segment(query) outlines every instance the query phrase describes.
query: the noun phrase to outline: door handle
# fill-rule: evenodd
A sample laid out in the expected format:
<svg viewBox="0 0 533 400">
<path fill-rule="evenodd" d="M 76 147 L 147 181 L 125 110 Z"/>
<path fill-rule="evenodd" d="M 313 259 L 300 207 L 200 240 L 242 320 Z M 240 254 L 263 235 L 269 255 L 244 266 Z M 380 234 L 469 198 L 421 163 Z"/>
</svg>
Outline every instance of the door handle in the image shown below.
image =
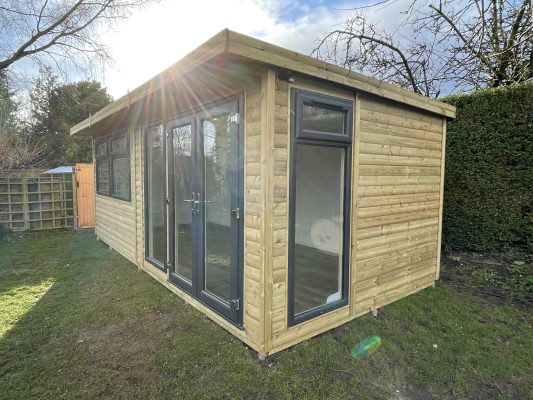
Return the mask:
<svg viewBox="0 0 533 400">
<path fill-rule="evenodd" d="M 194 200 L 192 199 L 187 199 L 183 200 L 184 202 L 191 203 L 191 212 L 194 214 L 195 209 L 194 204 Z"/>
</svg>

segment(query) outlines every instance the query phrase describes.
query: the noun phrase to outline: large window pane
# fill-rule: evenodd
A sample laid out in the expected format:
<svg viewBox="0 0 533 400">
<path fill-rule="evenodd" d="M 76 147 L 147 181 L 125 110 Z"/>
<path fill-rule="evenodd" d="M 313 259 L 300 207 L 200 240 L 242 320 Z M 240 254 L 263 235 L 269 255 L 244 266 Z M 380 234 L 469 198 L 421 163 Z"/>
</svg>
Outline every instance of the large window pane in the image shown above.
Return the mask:
<svg viewBox="0 0 533 400">
<path fill-rule="evenodd" d="M 97 192 L 103 194 L 109 194 L 110 187 L 109 174 L 109 163 L 107 159 L 101 160 L 96 160 L 96 178 Z"/>
<path fill-rule="evenodd" d="M 187 280 L 192 281 L 193 258 L 192 219 L 192 208 L 193 204 L 191 203 L 193 187 L 192 179 L 194 174 L 192 155 L 192 128 L 191 124 L 186 124 L 172 129 L 173 151 L 175 214 L 175 272 Z"/>
<path fill-rule="evenodd" d="M 165 206 L 166 186 L 165 181 L 166 177 L 164 135 L 163 127 L 160 125 L 149 129 L 146 138 L 147 197 L 148 216 L 147 227 L 148 242 L 147 245 L 147 256 L 164 264 L 167 258 L 165 220 Z"/>
<path fill-rule="evenodd" d="M 296 151 L 296 176 L 294 192 L 295 198 L 295 232 L 294 267 L 295 290 L 294 295 L 294 311 L 296 316 L 301 313 L 342 299 L 343 216 L 345 148 L 298 144 Z"/>
<path fill-rule="evenodd" d="M 112 170 L 113 188 L 113 192 L 114 196 L 125 199 L 129 199 L 130 195 L 130 172 L 129 157 L 113 158 L 112 161 Z"/>
<path fill-rule="evenodd" d="M 203 128 L 205 188 L 205 289 L 225 300 L 230 300 L 231 264 L 231 185 L 230 178 L 231 170 L 230 147 L 230 133 L 229 114 L 225 113 L 203 121 Z"/>
</svg>

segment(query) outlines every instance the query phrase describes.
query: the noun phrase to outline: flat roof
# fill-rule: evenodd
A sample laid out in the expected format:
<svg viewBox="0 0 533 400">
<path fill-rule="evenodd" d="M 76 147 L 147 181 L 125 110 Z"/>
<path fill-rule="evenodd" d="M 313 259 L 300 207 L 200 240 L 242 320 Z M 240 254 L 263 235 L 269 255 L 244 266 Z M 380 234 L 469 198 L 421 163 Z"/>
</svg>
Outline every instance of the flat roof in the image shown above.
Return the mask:
<svg viewBox="0 0 533 400">
<path fill-rule="evenodd" d="M 455 107 L 365 75 L 345 69 L 336 65 L 241 34 L 225 29 L 200 46 L 174 64 L 135 89 L 108 105 L 93 115 L 71 128 L 71 135 L 80 134 L 94 124 L 103 120 L 133 104 L 178 78 L 185 75 L 193 69 L 222 54 L 230 54 L 274 66 L 333 82 L 378 96 L 450 118 L 455 118 L 456 114 Z"/>
</svg>

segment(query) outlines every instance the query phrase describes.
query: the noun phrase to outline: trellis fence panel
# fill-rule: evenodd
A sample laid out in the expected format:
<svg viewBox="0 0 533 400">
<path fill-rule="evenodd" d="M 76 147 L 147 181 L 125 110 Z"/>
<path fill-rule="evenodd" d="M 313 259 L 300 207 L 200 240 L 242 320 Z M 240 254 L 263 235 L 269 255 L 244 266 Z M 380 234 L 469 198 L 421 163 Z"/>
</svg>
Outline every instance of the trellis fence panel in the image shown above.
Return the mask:
<svg viewBox="0 0 533 400">
<path fill-rule="evenodd" d="M 72 227 L 74 220 L 74 211 L 72 174 L 42 174 L 43 170 L 0 170 L 0 225 L 15 231 L 40 230 Z"/>
</svg>

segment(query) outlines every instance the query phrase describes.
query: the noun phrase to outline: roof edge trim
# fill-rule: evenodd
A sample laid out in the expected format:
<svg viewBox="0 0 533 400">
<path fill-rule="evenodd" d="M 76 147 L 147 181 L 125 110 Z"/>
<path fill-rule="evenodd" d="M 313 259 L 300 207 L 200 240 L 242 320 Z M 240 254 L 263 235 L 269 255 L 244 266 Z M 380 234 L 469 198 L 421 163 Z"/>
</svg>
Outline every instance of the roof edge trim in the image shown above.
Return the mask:
<svg viewBox="0 0 533 400">
<path fill-rule="evenodd" d="M 438 101 L 359 73 L 347 70 L 336 65 L 296 52 L 238 33 L 224 29 L 180 60 L 132 91 L 126 94 L 83 121 L 71 128 L 70 135 L 83 134 L 93 125 L 141 100 L 170 82 L 219 55 L 225 53 L 232 54 L 245 58 L 290 70 L 350 87 L 368 93 L 404 104 L 449 118 L 455 118 L 456 110 L 454 106 Z"/>
</svg>

